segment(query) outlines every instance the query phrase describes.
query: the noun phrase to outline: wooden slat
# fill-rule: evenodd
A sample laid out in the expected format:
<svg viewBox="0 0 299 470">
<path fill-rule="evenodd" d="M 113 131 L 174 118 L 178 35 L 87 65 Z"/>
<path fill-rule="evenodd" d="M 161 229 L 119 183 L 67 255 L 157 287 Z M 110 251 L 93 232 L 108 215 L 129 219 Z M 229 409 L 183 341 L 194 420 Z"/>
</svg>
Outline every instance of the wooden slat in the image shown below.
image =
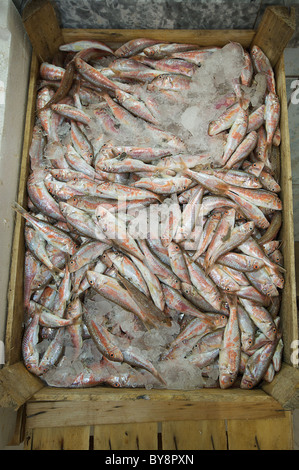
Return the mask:
<svg viewBox="0 0 299 470">
<path fill-rule="evenodd" d="M 188 402 L 197 402 L 211 404 L 217 406 L 221 403 L 235 403 L 236 405 L 251 406 L 256 403 L 260 403 L 266 408 L 273 405 L 273 400 L 261 390 L 257 389 L 251 390 L 242 390 L 238 388 L 233 388 L 225 390 L 219 389 L 176 390 L 154 389 L 148 390 L 137 388 L 127 389 L 104 387 L 99 387 L 80 389 L 73 389 L 49 387 L 47 386 L 33 395 L 30 400 L 30 404 L 46 402 L 55 402 L 62 401 L 71 403 L 80 401 L 81 405 L 85 402 L 110 402 L 112 406 L 117 402 L 126 401 L 135 403 L 142 402 L 145 408 L 147 403 L 158 402 L 162 403 L 171 402 L 181 405 Z"/>
<path fill-rule="evenodd" d="M 213 390 L 207 390 L 199 397 L 195 390 L 179 397 L 166 390 L 163 397 L 154 390 L 147 400 L 134 399 L 130 389 L 118 395 L 119 390 L 114 390 L 106 395 L 106 399 L 99 388 L 96 395 L 90 395 L 86 402 L 83 397 L 88 398 L 86 394 L 82 393 L 80 403 L 75 407 L 73 401 L 30 401 L 27 405 L 27 425 L 32 428 L 37 427 L 76 425 L 89 425 L 145 422 L 194 420 L 203 419 L 252 419 L 284 416 L 284 412 L 279 403 L 263 392 L 255 393 L 237 390 L 237 394 L 233 394 L 226 390 L 224 394 L 212 394 Z M 66 396 L 70 396 L 69 392 Z"/>
<path fill-rule="evenodd" d="M 228 449 L 231 450 L 293 450 L 292 416 L 289 411 L 282 420 L 271 419 L 242 421 L 234 420 L 228 420 L 227 427 Z"/>
<path fill-rule="evenodd" d="M 289 8 L 281 6 L 271 6 L 266 8 L 265 12 L 260 23 L 256 34 L 250 46 L 256 45 L 260 47 L 267 56 L 274 67 L 281 56 L 289 41 L 293 35 L 296 29 L 296 21 L 295 8 L 293 7 Z"/>
<path fill-rule="evenodd" d="M 46 0 L 30 0 L 25 5 L 22 16 L 24 26 L 31 42 L 34 51 L 40 61 L 50 61 L 60 45 L 63 43 L 63 38 L 55 11 L 50 1 Z"/>
<path fill-rule="evenodd" d="M 288 119 L 288 115 L 284 58 L 282 55 L 275 68 L 277 92 L 280 99 L 281 111 L 280 125 L 281 131 L 281 143 L 280 147 L 281 157 L 281 177 L 280 182 L 281 188 L 281 192 L 280 196 L 283 203 L 283 222 L 279 237 L 283 242 L 281 247 L 283 254 L 286 268 L 284 288 L 282 292 L 282 301 L 280 314 L 284 345 L 284 362 L 291 364 L 290 360 L 292 351 L 291 345 L 294 340 L 298 340 L 297 306 L 296 299 L 296 284 L 295 265 L 293 215 L 292 167 L 291 162 L 290 141 Z"/>
<path fill-rule="evenodd" d="M 158 450 L 158 427 L 157 423 L 134 423 L 128 424 L 120 424 L 108 425 L 94 426 L 93 439 L 93 449 L 96 450 Z"/>
<path fill-rule="evenodd" d="M 25 367 L 23 363 L 19 362 L 11 366 L 7 366 L 0 370 L 0 406 L 17 409 L 23 405 L 34 393 L 44 387 L 44 383 L 38 378 L 29 372 Z"/>
<path fill-rule="evenodd" d="M 8 443 L 8 446 L 17 446 L 21 444 L 24 440 L 25 429 L 26 417 L 26 404 L 24 404 L 17 410 L 17 414 L 15 426 L 14 433 L 11 439 Z"/>
<path fill-rule="evenodd" d="M 126 42 L 132 39 L 143 37 L 165 41 L 173 41 L 181 43 L 188 43 L 197 44 L 203 47 L 214 46 L 223 46 L 231 41 L 239 42 L 244 47 L 249 47 L 255 35 L 255 30 L 179 30 L 163 29 L 144 29 L 140 30 L 136 29 L 75 29 L 63 28 L 62 32 L 65 43 L 72 42 L 81 39 L 95 39 L 110 44 L 117 43 L 117 44 Z"/>
<path fill-rule="evenodd" d="M 8 290 L 8 298 L 7 317 L 5 341 L 5 356 L 6 364 L 10 365 L 19 361 L 21 356 L 21 349 L 22 327 L 24 311 L 23 292 L 24 262 L 24 253 L 25 249 L 24 238 L 24 220 L 20 215 L 16 215 L 12 249 L 12 257 Z M 26 114 L 24 133 L 24 137 L 21 161 L 17 202 L 23 206 L 27 207 L 27 200 L 26 185 L 29 168 L 29 160 L 28 158 L 35 116 L 36 84 L 36 80 L 39 68 L 39 63 L 37 58 L 33 53 L 31 65 Z"/>
<path fill-rule="evenodd" d="M 227 450 L 227 444 L 225 420 L 215 420 L 185 421 L 181 422 L 175 421 L 166 422 L 162 423 L 162 446 L 163 450 Z"/>
<path fill-rule="evenodd" d="M 90 426 L 83 426 L 73 427 L 67 426 L 58 428 L 54 427 L 50 428 L 39 428 L 29 429 L 26 433 L 24 443 L 24 450 L 89 450 L 90 436 Z"/>
<path fill-rule="evenodd" d="M 299 241 L 295 241 L 295 262 L 296 280 L 296 296 L 299 297 Z"/>
</svg>

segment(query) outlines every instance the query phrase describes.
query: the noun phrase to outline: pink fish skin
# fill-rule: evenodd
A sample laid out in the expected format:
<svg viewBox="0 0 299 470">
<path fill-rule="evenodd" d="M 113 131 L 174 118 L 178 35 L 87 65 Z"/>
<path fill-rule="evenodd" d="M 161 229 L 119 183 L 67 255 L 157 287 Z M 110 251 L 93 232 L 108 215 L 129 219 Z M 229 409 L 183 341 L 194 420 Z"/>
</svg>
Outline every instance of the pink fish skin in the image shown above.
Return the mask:
<svg viewBox="0 0 299 470">
<path fill-rule="evenodd" d="M 231 387 L 234 383 L 237 377 L 239 369 L 241 354 L 241 339 L 238 321 L 237 306 L 237 296 L 227 297 L 230 311 L 229 317 L 224 332 L 222 345 L 219 354 L 219 380 L 220 388 L 225 389 Z"/>
<path fill-rule="evenodd" d="M 274 74 L 273 69 L 270 62 L 268 58 L 262 50 L 256 45 L 254 45 L 251 51 L 251 56 L 253 63 L 254 67 L 257 72 L 264 73 L 266 77 L 268 90 L 269 92 L 276 93 L 276 87 Z"/>
<path fill-rule="evenodd" d="M 223 158 L 223 163 L 225 164 L 231 156 L 232 154 L 237 148 L 244 138 L 247 132 L 248 122 L 248 109 L 241 108 L 238 113 L 237 117 L 230 130 L 224 151 Z"/>
<path fill-rule="evenodd" d="M 280 115 L 280 102 L 278 96 L 274 93 L 270 92 L 266 97 L 265 118 L 265 125 L 267 136 L 267 144 L 269 147 L 272 143 L 279 121 Z"/>
</svg>

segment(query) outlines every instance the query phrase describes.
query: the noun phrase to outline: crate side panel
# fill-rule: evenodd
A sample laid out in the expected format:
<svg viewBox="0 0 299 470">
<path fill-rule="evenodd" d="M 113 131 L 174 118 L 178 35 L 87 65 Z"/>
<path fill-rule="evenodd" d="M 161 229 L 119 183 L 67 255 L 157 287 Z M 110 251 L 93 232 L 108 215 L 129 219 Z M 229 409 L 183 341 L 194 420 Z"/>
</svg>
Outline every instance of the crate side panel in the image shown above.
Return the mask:
<svg viewBox="0 0 299 470">
<path fill-rule="evenodd" d="M 114 45 L 126 42 L 130 40 L 142 37 L 161 40 L 161 42 L 174 41 L 180 43 L 189 43 L 199 45 L 203 47 L 222 46 L 230 42 L 239 42 L 245 48 L 249 47 L 255 35 L 255 30 L 196 30 L 144 29 L 140 30 L 130 29 L 74 29 L 64 28 L 62 32 L 64 40 L 66 43 L 84 39 L 93 39 L 104 42 L 108 44 Z"/>
<path fill-rule="evenodd" d="M 185 421 L 171 421 L 162 423 L 162 446 L 163 450 L 227 450 L 226 427 L 225 420 L 215 420 Z"/>
<path fill-rule="evenodd" d="M 94 426 L 93 439 L 93 446 L 94 450 L 158 450 L 158 423 L 154 422 L 148 423 L 135 423 L 117 424 L 111 425 L 107 424 L 98 426 Z"/>
<path fill-rule="evenodd" d="M 25 244 L 24 237 L 24 220 L 20 215 L 16 215 L 12 249 L 12 256 L 9 285 L 8 290 L 8 308 L 5 343 L 5 352 L 6 364 L 10 365 L 19 361 L 21 356 L 21 348 L 22 326 L 24 311 L 23 293 Z M 39 63 L 37 57 L 33 54 L 32 59 L 29 84 L 26 116 L 24 134 L 24 138 L 22 154 L 17 202 L 23 207 L 27 207 L 27 199 L 26 184 L 29 171 L 29 159 L 28 157 L 35 117 L 36 84 L 39 68 Z"/>
<path fill-rule="evenodd" d="M 280 196 L 283 203 L 283 222 L 280 237 L 282 244 L 281 248 L 284 256 L 284 264 L 286 269 L 285 278 L 285 282 L 282 294 L 281 314 L 281 318 L 284 346 L 284 362 L 291 364 L 291 346 L 293 341 L 298 339 L 297 313 L 296 294 L 295 265 L 294 239 L 293 216 L 293 204 L 292 181 L 291 161 L 287 101 L 284 61 L 283 54 L 275 67 L 277 92 L 280 99 L 281 107 L 281 116 L 280 120 L 281 136 L 281 144 L 280 148 L 281 156 L 281 179 L 280 177 L 281 192 Z"/>
<path fill-rule="evenodd" d="M 228 446 L 228 450 L 293 450 L 292 416 L 291 412 L 287 412 L 283 419 L 262 419 L 242 421 L 234 420 L 228 420 L 227 424 Z"/>
</svg>

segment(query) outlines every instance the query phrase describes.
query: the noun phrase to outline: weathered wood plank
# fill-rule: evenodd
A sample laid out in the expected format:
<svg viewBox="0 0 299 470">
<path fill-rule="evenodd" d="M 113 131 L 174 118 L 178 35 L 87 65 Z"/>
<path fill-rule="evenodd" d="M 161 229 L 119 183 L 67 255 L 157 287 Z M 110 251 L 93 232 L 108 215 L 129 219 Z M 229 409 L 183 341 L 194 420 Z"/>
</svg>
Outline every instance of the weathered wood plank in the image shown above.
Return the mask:
<svg viewBox="0 0 299 470">
<path fill-rule="evenodd" d="M 75 427 L 67 426 L 65 427 L 37 428 L 31 429 L 26 433 L 24 446 L 25 450 L 89 450 L 90 436 L 90 426 L 79 426 Z"/>
<path fill-rule="evenodd" d="M 285 409 L 292 409 L 299 408 L 299 369 L 293 367 L 286 364 L 283 364 L 281 369 L 278 374 L 276 374 L 272 382 L 263 384 L 263 390 L 274 398 L 282 404 Z M 298 353 L 295 351 L 296 357 L 298 361 Z"/>
<path fill-rule="evenodd" d="M 230 450 L 293 450 L 292 416 L 291 412 L 287 412 L 284 418 L 279 420 L 273 419 L 263 419 L 242 421 L 238 420 L 227 420 L 227 426 L 228 448 Z"/>
<path fill-rule="evenodd" d="M 19 362 L 11 366 L 6 366 L 0 370 L 0 406 L 17 409 L 23 405 L 34 393 L 44 387 L 44 383 L 38 378 L 30 373 L 25 367 L 23 363 Z"/>
<path fill-rule="evenodd" d="M 17 446 L 21 444 L 24 440 L 25 431 L 26 415 L 26 404 L 24 404 L 17 410 L 17 414 L 15 426 L 14 433 L 11 439 L 8 443 L 8 446 Z"/>
<path fill-rule="evenodd" d="M 121 424 L 94 426 L 93 439 L 93 450 L 158 450 L 158 423 L 127 423 L 125 424 Z"/>
<path fill-rule="evenodd" d="M 296 295 L 298 298 L 299 294 L 299 243 L 297 240 L 295 243 L 295 262 L 296 280 Z"/>
<path fill-rule="evenodd" d="M 9 283 L 8 290 L 8 298 L 7 317 L 5 341 L 5 360 L 7 365 L 13 364 L 19 361 L 21 356 L 21 349 L 22 327 L 24 311 L 23 292 L 24 264 L 24 254 L 25 250 L 24 233 L 24 220 L 20 215 L 16 215 L 14 232 L 13 237 L 12 252 Z M 36 84 L 36 80 L 39 68 L 39 63 L 37 58 L 33 53 L 31 65 L 27 104 L 22 153 L 17 201 L 22 206 L 27 206 L 27 198 L 26 185 L 29 168 L 29 158 L 28 158 L 35 116 Z"/>
<path fill-rule="evenodd" d="M 249 47 L 255 35 L 255 30 L 197 30 L 145 29 L 140 30 L 136 29 L 74 29 L 64 28 L 62 31 L 64 42 L 72 42 L 81 39 L 95 39 L 110 44 L 117 43 L 117 44 L 126 42 L 132 39 L 143 37 L 165 41 L 173 41 L 181 43 L 188 43 L 197 44 L 203 47 L 214 46 L 223 46 L 231 41 L 239 42 L 244 47 Z"/>
<path fill-rule="evenodd" d="M 262 18 L 255 36 L 254 37 L 251 46 L 256 45 L 260 47 L 270 60 L 272 67 L 276 65 L 288 43 L 295 31 L 296 28 L 295 7 L 288 8 L 283 6 L 271 6 L 266 8 L 265 12 Z"/>
<path fill-rule="evenodd" d="M 171 421 L 162 423 L 162 446 L 163 450 L 226 450 L 227 446 L 225 420 L 220 420 L 217 419 L 213 420 L 187 421 Z"/>
<path fill-rule="evenodd" d="M 293 209 L 292 174 L 289 129 L 285 73 L 284 58 L 282 54 L 275 68 L 277 91 L 281 105 L 281 116 L 280 120 L 281 136 L 281 143 L 280 147 L 281 157 L 281 176 L 280 181 L 281 191 L 280 196 L 283 203 L 283 222 L 279 237 L 283 242 L 281 247 L 285 262 L 286 271 L 284 288 L 282 292 L 282 301 L 280 314 L 284 345 L 284 361 L 291 365 L 292 342 L 298 339 L 298 327 L 297 314 L 296 291 L 295 258 L 294 248 Z"/>
<path fill-rule="evenodd" d="M 27 2 L 24 8 L 22 16 L 23 23 L 32 45 L 34 51 L 40 61 L 50 61 L 60 46 L 63 42 L 63 38 L 55 11 L 50 1 L 46 0 L 32 0 Z"/>
<path fill-rule="evenodd" d="M 242 390 L 238 388 L 233 388 L 225 390 L 219 389 L 176 390 L 155 389 L 147 390 L 138 388 L 134 389 L 102 387 L 98 387 L 81 389 L 73 389 L 49 387 L 47 386 L 33 395 L 29 403 L 42 402 L 70 401 L 91 402 L 110 402 L 113 404 L 122 400 L 147 403 L 148 402 L 176 402 L 179 404 L 186 402 L 198 402 L 215 404 L 222 403 L 236 403 L 236 407 L 240 402 L 245 406 L 260 402 L 266 407 L 273 404 L 273 399 L 259 389 L 249 390 Z"/>
<path fill-rule="evenodd" d="M 278 402 L 264 394 L 268 400 L 232 400 L 214 401 L 208 400 L 194 401 L 194 398 L 190 400 L 129 400 L 129 394 L 125 398 L 119 401 L 113 400 L 80 401 L 80 406 L 74 406 L 74 402 L 70 401 L 56 402 L 28 402 L 26 422 L 28 426 L 33 428 L 38 427 L 64 426 L 69 425 L 75 426 L 84 425 L 112 424 L 141 422 L 174 421 L 207 419 L 251 419 L 275 417 L 284 417 L 284 411 Z"/>
</svg>

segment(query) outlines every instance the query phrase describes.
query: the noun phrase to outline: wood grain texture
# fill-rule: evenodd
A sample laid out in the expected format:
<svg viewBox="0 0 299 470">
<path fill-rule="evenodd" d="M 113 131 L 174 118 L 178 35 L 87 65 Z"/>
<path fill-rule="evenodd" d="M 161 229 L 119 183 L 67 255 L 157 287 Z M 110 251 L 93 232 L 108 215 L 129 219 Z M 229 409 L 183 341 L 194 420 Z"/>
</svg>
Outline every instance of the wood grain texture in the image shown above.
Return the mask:
<svg viewBox="0 0 299 470">
<path fill-rule="evenodd" d="M 5 407 L 13 408 L 16 410 L 20 407 L 37 391 L 44 387 L 44 383 L 38 378 L 32 374 L 27 370 L 22 362 L 20 362 L 10 366 L 6 366 L 0 370 L 0 406 Z"/>
<path fill-rule="evenodd" d="M 22 16 L 23 23 L 32 45 L 34 53 L 36 54 L 40 61 L 50 61 L 60 45 L 63 43 L 63 38 L 55 11 L 50 1 L 46 0 L 30 0 L 25 5 Z"/>
<path fill-rule="evenodd" d="M 279 6 L 271 6 L 266 8 L 265 12 L 262 18 L 255 36 L 254 37 L 251 46 L 256 45 L 260 47 L 269 59 L 273 67 L 276 65 L 288 43 L 296 30 L 295 8 L 291 6 L 290 11 L 287 7 Z"/>
<path fill-rule="evenodd" d="M 293 409 L 299 408 L 299 369 L 283 363 L 280 373 L 276 374 L 272 382 L 263 384 L 263 389 L 266 393 L 270 395 L 282 404 L 283 404 L 284 409 L 294 410 Z"/>
<path fill-rule="evenodd" d="M 113 44 L 115 49 L 121 43 L 142 37 L 161 40 L 161 42 L 173 41 L 181 43 L 189 43 L 199 45 L 203 47 L 216 46 L 223 46 L 231 41 L 239 42 L 244 47 L 249 47 L 255 35 L 255 30 L 191 30 L 149 29 L 77 29 L 63 28 L 62 31 L 63 38 L 66 43 L 84 39 L 93 39 L 104 42 L 108 44 Z"/>
<path fill-rule="evenodd" d="M 113 405 L 116 402 L 126 401 L 135 403 L 142 402 L 145 407 L 147 402 L 175 402 L 179 405 L 188 402 L 200 402 L 218 406 L 218 403 L 235 403 L 237 407 L 240 402 L 245 406 L 260 402 L 265 407 L 273 403 L 272 399 L 260 389 L 248 390 L 242 390 L 238 388 L 233 388 L 225 390 L 219 389 L 176 390 L 155 389 L 147 390 L 138 388 L 132 389 L 121 388 L 115 389 L 108 387 L 99 387 L 80 389 L 76 389 L 58 388 L 46 386 L 31 397 L 30 404 L 46 402 L 50 404 L 57 401 L 64 402 L 75 402 L 79 401 L 83 404 L 85 402 L 109 402 Z"/>
<path fill-rule="evenodd" d="M 298 326 L 297 313 L 296 290 L 295 258 L 294 245 L 294 229 L 293 202 L 292 179 L 292 172 L 288 115 L 285 72 L 284 59 L 283 54 L 277 63 L 275 70 L 277 93 L 280 99 L 281 113 L 280 123 L 281 133 L 281 143 L 280 147 L 281 163 L 281 176 L 280 181 L 281 191 L 280 196 L 283 203 L 283 222 L 279 237 L 282 242 L 281 249 L 284 257 L 286 270 L 285 277 L 285 284 L 282 293 L 282 300 L 280 314 L 284 345 L 284 360 L 287 364 L 291 364 L 292 342 L 298 339 Z"/>
<path fill-rule="evenodd" d="M 93 435 L 93 449 L 96 450 L 158 450 L 158 423 L 127 423 L 125 424 L 121 424 L 94 426 Z"/>
<path fill-rule="evenodd" d="M 90 442 L 90 426 L 79 426 L 75 427 L 67 426 L 66 427 L 36 428 L 27 430 L 24 441 L 24 450 L 89 450 Z"/>
<path fill-rule="evenodd" d="M 227 432 L 228 450 L 293 450 L 292 416 L 291 412 L 288 412 L 283 419 L 278 420 L 274 419 L 266 419 L 248 420 L 247 422 L 235 420 L 227 420 Z"/>
<path fill-rule="evenodd" d="M 176 421 L 208 419 L 252 419 L 274 417 L 280 418 L 284 416 L 284 411 L 279 403 L 261 391 L 260 399 L 256 400 L 256 395 L 239 394 L 233 397 L 228 393 L 223 401 L 214 395 L 214 401 L 208 394 L 204 400 L 204 395 L 197 402 L 191 393 L 191 399 L 170 399 L 165 396 L 163 400 L 158 400 L 153 392 L 153 399 L 144 400 L 130 399 L 130 393 L 124 394 L 119 401 L 116 396 L 113 400 L 98 399 L 101 394 L 100 388 L 96 400 L 83 401 L 81 396 L 80 405 L 70 401 L 31 401 L 27 403 L 27 414 L 26 418 L 27 426 L 32 428 L 37 427 L 93 425 L 105 424 L 138 423 L 164 421 Z"/>
<path fill-rule="evenodd" d="M 299 241 L 296 241 L 295 244 L 295 263 L 296 281 L 296 296 L 299 297 Z"/>
<path fill-rule="evenodd" d="M 180 422 L 176 421 L 164 422 L 162 424 L 162 446 L 163 450 L 227 450 L 226 424 L 225 420 L 216 420 L 184 421 Z"/>
<path fill-rule="evenodd" d="M 21 357 L 21 340 L 23 331 L 22 327 L 24 311 L 23 291 L 25 243 L 24 238 L 24 219 L 20 215 L 16 215 L 15 220 L 15 225 L 13 237 L 9 284 L 8 289 L 8 298 L 7 317 L 5 341 L 5 359 L 7 365 L 11 365 L 19 361 Z M 26 188 L 27 178 L 29 171 L 29 153 L 35 116 L 36 86 L 36 82 L 39 70 L 39 63 L 37 57 L 33 54 L 32 56 L 25 123 L 24 132 L 24 137 L 21 160 L 17 201 L 22 207 L 27 207 L 27 192 Z"/>
</svg>

